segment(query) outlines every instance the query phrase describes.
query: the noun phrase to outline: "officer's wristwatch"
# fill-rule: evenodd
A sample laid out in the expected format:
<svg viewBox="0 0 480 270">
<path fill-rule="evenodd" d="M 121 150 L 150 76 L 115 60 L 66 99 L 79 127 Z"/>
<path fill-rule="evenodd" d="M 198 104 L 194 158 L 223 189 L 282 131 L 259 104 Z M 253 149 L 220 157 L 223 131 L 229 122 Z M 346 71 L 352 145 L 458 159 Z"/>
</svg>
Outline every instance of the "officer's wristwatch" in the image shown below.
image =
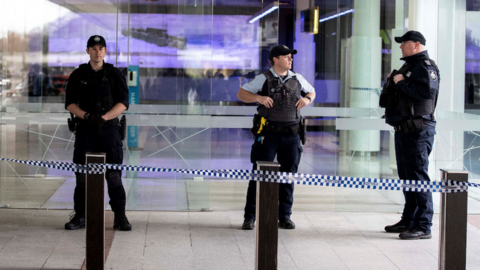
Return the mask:
<svg viewBox="0 0 480 270">
<path fill-rule="evenodd" d="M 89 114 L 87 111 L 84 115 L 83 119 L 86 120 L 88 119 L 89 115 Z"/>
<path fill-rule="evenodd" d="M 310 103 L 312 102 L 311 98 L 309 96 L 305 96 L 305 98 L 309 99 Z"/>
</svg>

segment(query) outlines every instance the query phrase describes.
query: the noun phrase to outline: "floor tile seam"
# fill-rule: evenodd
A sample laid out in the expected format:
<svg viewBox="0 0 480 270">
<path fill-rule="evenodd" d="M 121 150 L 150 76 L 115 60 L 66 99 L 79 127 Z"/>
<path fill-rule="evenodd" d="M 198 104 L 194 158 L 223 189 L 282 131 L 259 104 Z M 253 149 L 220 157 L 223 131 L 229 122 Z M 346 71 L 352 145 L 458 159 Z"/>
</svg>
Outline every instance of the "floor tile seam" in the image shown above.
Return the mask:
<svg viewBox="0 0 480 270">
<path fill-rule="evenodd" d="M 48 202 L 49 202 L 50 199 L 57 193 L 56 191 L 66 182 L 66 178 L 62 179 L 64 180 L 50 196 L 37 208 L 41 208 Z"/>
<path fill-rule="evenodd" d="M 297 270 L 299 269 L 297 264 L 292 256 L 289 251 L 287 247 L 283 241 L 282 238 L 277 238 L 279 239 L 281 243 L 284 247 L 288 255 L 295 266 L 295 267 Z M 278 254 L 277 255 L 278 257 Z M 278 258 L 277 259 L 278 261 Z"/>
<path fill-rule="evenodd" d="M 384 250 L 380 248 L 369 240 L 369 239 L 361 229 L 356 226 L 355 226 L 360 232 L 362 234 L 369 244 L 370 245 L 374 247 L 389 261 L 398 269 L 400 270 L 401 268 L 393 261 L 392 260 L 388 255 L 384 253 Z M 351 222 L 351 218 L 350 220 L 349 217 L 345 216 L 347 217 L 345 218 Z M 383 214 L 380 214 L 381 217 L 383 217 Z M 344 213 L 343 215 L 345 215 Z"/>
<path fill-rule="evenodd" d="M 308 216 L 304 214 L 305 218 L 308 222 L 310 224 L 310 228 L 315 232 L 335 255 L 339 261 L 341 261 L 344 266 L 348 269 L 350 270 L 350 269 L 341 258 L 334 248 L 328 243 L 329 242 L 324 240 L 326 239 L 321 238 L 320 232 L 317 231 L 315 227 L 314 227 L 312 222 L 308 217 Z"/>
<path fill-rule="evenodd" d="M 196 269 L 195 257 L 194 255 L 193 246 L 193 242 L 191 229 L 190 212 L 187 212 L 188 226 L 189 235 L 190 245 L 190 251 L 192 255 L 192 261 L 193 269 Z M 187 205 L 189 208 L 188 192 L 186 184 L 185 185 L 185 191 L 187 194 Z"/>
<path fill-rule="evenodd" d="M 145 261 L 145 254 L 147 246 L 147 238 L 149 226 L 150 220 L 150 216 L 151 214 L 149 210 L 147 218 L 147 224 L 146 224 L 144 240 L 142 256 L 142 269 L 143 269 Z"/>
<path fill-rule="evenodd" d="M 370 243 L 368 236 L 366 235 L 362 229 L 355 225 L 355 226 L 357 229 L 364 237 L 367 241 L 368 242 Z M 348 221 L 352 224 L 354 224 L 352 219 L 345 215 L 345 213 L 343 213 L 343 214 Z M 378 213 L 381 214 L 379 215 L 383 217 L 382 213 Z M 373 246 L 377 247 L 374 245 L 373 245 Z"/>
<path fill-rule="evenodd" d="M 388 255 L 383 252 L 385 251 L 379 248 L 375 245 L 372 246 L 375 246 L 376 249 L 379 250 L 382 255 L 398 269 L 401 270 L 400 266 L 398 265 L 393 261 L 392 260 Z"/>
<path fill-rule="evenodd" d="M 54 252 L 57 246 L 58 246 L 59 240 L 58 243 L 57 241 L 55 245 L 51 250 L 51 251 L 49 255 L 45 261 L 42 265 L 43 266 L 39 269 L 44 269 L 45 266 L 50 258 Z"/>
<path fill-rule="evenodd" d="M 472 254 L 467 254 L 467 261 L 469 257 L 473 255 L 475 257 L 479 259 L 480 259 L 480 254 L 478 254 L 475 252 L 471 250 L 470 251 L 467 247 L 467 252 L 469 252 Z"/>
<path fill-rule="evenodd" d="M 235 232 L 233 232 L 233 234 L 237 248 L 241 256 L 245 269 L 248 270 L 247 264 L 244 258 L 243 254 L 239 245 L 238 239 L 237 238 Z M 232 221 L 230 217 L 230 211 L 227 211 L 227 216 L 229 220 L 230 224 L 230 226 L 234 231 L 234 228 L 232 224 Z"/>
<path fill-rule="evenodd" d="M 475 229 L 480 230 L 480 226 L 478 222 L 470 221 L 469 222 L 467 217 L 467 223 L 474 227 Z M 469 214 L 468 216 L 470 216 Z"/>
<path fill-rule="evenodd" d="M 1 258 L 3 254 L 7 249 L 8 251 L 7 247 L 8 249 L 11 245 L 12 242 L 13 244 L 14 239 L 16 239 L 18 235 L 16 233 L 8 242 L 0 251 L 0 256 Z"/>
</svg>

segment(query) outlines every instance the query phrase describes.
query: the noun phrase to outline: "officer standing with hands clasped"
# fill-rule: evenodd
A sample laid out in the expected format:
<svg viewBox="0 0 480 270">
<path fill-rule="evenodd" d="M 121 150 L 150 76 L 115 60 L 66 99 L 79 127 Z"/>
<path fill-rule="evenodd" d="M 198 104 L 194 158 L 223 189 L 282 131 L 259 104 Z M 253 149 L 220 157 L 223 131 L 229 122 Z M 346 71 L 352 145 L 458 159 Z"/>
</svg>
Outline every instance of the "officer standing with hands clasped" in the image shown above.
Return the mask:
<svg viewBox="0 0 480 270">
<path fill-rule="evenodd" d="M 89 63 L 80 65 L 70 76 L 67 85 L 65 107 L 72 114 L 72 119 L 68 119 L 70 131 L 75 132 L 75 139 L 73 163 L 85 165 L 86 160 L 85 153 L 90 152 L 106 152 L 106 163 L 117 164 L 123 164 L 123 155 L 122 142 L 124 135 L 124 123 L 121 127 L 118 116 L 129 107 L 128 92 L 126 80 L 121 71 L 103 60 L 107 51 L 105 39 L 101 36 L 96 35 L 89 38 L 86 51 L 90 57 Z M 106 176 L 111 207 L 115 215 L 114 228 L 124 231 L 131 231 L 132 227 L 125 214 L 126 196 L 121 177 L 121 171 L 107 169 Z M 65 224 L 65 229 L 74 230 L 85 227 L 85 187 L 86 175 L 82 173 L 76 173 L 76 185 L 74 193 L 74 205 L 75 215 L 71 216 L 71 220 Z"/>
<path fill-rule="evenodd" d="M 304 119 L 301 118 L 300 109 L 312 103 L 315 98 L 315 90 L 300 74 L 290 71 L 292 67 L 292 56 L 298 52 L 283 45 L 273 47 L 269 54 L 269 59 L 273 67 L 268 71 L 258 75 L 252 80 L 241 87 L 237 95 L 238 99 L 246 103 L 259 102 L 258 113 L 254 117 L 252 132 L 254 136 L 254 141 L 251 152 L 251 161 L 255 170 L 257 161 L 273 161 L 276 155 L 280 166 L 280 171 L 296 173 L 297 171 L 303 149 L 299 142 L 305 143 L 306 132 Z M 291 220 L 294 184 L 279 184 L 279 227 L 286 229 L 295 229 L 295 224 Z M 256 181 L 250 181 L 248 186 L 244 218 L 242 229 L 247 230 L 253 230 L 255 223 L 256 199 Z"/>
<path fill-rule="evenodd" d="M 440 76 L 438 67 L 429 57 L 428 53 L 425 49 L 426 41 L 423 35 L 416 31 L 409 31 L 401 37 L 395 37 L 396 43 L 401 43 L 400 47 L 405 63 L 398 71 L 393 70 L 384 86 L 380 99 L 380 106 L 385 108 L 385 117 L 386 123 L 394 127 L 394 133 L 397 168 L 400 179 L 407 180 L 430 180 L 428 173 L 428 158 L 433 146 L 436 122 L 434 116 L 439 90 Z M 403 213 L 400 221 L 394 225 L 386 226 L 385 231 L 393 233 L 400 233 L 399 237 L 406 240 L 425 239 L 430 239 L 433 213 L 432 192 L 404 192 L 405 202 Z"/>
</svg>

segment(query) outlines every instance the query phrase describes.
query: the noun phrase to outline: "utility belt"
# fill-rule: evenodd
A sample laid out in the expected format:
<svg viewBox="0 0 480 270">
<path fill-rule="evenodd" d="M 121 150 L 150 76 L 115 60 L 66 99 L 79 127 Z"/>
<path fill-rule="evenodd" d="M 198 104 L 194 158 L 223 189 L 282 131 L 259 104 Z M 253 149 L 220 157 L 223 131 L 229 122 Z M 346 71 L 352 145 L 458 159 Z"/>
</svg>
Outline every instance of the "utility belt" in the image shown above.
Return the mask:
<svg viewBox="0 0 480 270">
<path fill-rule="evenodd" d="M 394 130 L 396 131 L 400 131 L 406 134 L 417 132 L 420 132 L 424 130 L 425 125 L 422 118 L 418 118 L 416 119 L 410 118 L 401 124 L 397 126 L 393 126 Z"/>
<path fill-rule="evenodd" d="M 126 116 L 122 115 L 121 119 L 116 118 L 109 120 L 105 122 L 104 126 L 114 126 L 118 125 L 120 129 L 120 134 L 121 140 L 124 140 L 126 135 L 126 129 L 127 125 L 126 120 Z M 78 125 L 86 125 L 86 120 L 76 117 L 71 113 L 71 118 L 68 118 L 67 123 L 68 121 L 68 126 L 70 131 L 74 133 L 76 132 Z"/>
<path fill-rule="evenodd" d="M 120 121 L 118 118 L 116 118 L 109 120 L 105 121 L 104 127 L 105 126 L 112 126 L 119 125 Z M 85 125 L 87 124 L 87 121 L 83 119 L 81 119 L 77 117 L 75 117 L 76 120 L 78 124 Z"/>
<path fill-rule="evenodd" d="M 266 118 L 262 117 L 255 113 L 253 120 L 253 126 L 251 130 L 254 135 L 259 135 L 263 132 L 269 132 L 282 134 L 290 136 L 294 136 L 299 133 L 303 145 L 306 141 L 306 132 L 305 119 L 301 118 L 299 123 L 288 126 L 274 126 L 270 124 Z"/>
<path fill-rule="evenodd" d="M 285 134 L 290 135 L 295 135 L 298 133 L 299 129 L 299 124 L 295 124 L 293 125 L 284 127 L 278 126 L 265 126 L 263 127 L 263 131 Z"/>
</svg>

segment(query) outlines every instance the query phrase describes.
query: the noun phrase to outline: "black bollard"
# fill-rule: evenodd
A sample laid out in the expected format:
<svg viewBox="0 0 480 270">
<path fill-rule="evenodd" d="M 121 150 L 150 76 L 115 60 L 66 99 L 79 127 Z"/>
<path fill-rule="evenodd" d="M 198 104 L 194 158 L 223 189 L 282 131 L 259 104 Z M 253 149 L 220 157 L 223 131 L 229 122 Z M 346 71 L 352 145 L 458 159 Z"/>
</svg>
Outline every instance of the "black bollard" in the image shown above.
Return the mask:
<svg viewBox="0 0 480 270">
<path fill-rule="evenodd" d="M 104 182 L 105 173 L 97 174 L 91 174 L 87 172 L 86 177 L 86 203 L 85 207 L 86 213 L 86 270 L 103 270 L 105 265 L 105 214 L 104 203 L 105 181 Z M 86 153 L 86 161 L 87 165 L 92 163 L 105 164 L 105 153 Z"/>
<path fill-rule="evenodd" d="M 440 230 L 439 253 L 439 270 L 462 270 L 466 269 L 466 255 L 467 233 L 467 206 L 468 192 L 459 192 L 457 193 L 441 193 L 440 218 Z M 468 182 L 468 171 L 449 171 L 441 169 L 441 179 Z"/>
<path fill-rule="evenodd" d="M 256 215 L 257 219 L 256 234 L 256 245 L 255 268 L 257 270 L 277 270 L 278 231 L 278 211 L 279 189 L 279 183 L 272 183 L 261 181 L 257 181 Z M 257 161 L 257 170 L 279 172 L 280 165 L 274 162 Z"/>
</svg>

